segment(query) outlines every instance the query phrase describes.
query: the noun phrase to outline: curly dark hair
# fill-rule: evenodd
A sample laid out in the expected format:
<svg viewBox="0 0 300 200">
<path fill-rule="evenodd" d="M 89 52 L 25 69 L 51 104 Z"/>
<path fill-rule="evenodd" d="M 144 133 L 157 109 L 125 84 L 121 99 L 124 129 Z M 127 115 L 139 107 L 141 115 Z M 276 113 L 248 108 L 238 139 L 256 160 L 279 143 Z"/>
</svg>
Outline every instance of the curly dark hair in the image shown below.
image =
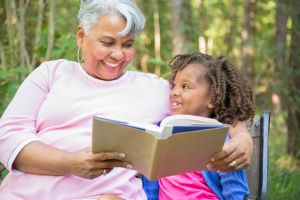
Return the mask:
<svg viewBox="0 0 300 200">
<path fill-rule="evenodd" d="M 205 73 L 200 75 L 208 82 L 210 90 L 209 93 L 210 102 L 213 106 L 211 115 L 210 117 L 214 118 L 223 123 L 234 125 L 239 121 L 244 121 L 248 119 L 252 121 L 255 114 L 255 103 L 253 91 L 246 78 L 243 77 L 235 66 L 229 62 L 222 56 L 215 58 L 209 55 L 197 52 L 198 53 L 180 54 L 175 56 L 169 63 L 172 73 L 170 79 L 170 84 L 173 84 L 177 72 L 182 70 L 189 64 L 199 64 L 199 68 L 204 69 L 198 72 Z"/>
</svg>

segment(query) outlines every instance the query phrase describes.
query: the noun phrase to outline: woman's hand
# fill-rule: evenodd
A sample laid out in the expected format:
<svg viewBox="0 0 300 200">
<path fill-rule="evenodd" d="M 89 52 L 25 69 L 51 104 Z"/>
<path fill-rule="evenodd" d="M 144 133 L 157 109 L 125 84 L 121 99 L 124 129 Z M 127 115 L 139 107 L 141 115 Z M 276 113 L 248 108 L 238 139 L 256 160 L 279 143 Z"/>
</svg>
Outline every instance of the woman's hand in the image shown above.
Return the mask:
<svg viewBox="0 0 300 200">
<path fill-rule="evenodd" d="M 230 171 L 238 170 L 242 169 L 246 167 L 250 164 L 252 156 L 253 149 L 252 145 L 252 141 L 251 137 L 246 135 L 247 134 L 240 134 L 242 135 L 237 135 L 233 138 L 225 143 L 222 150 L 221 151 L 216 153 L 211 159 L 211 160 L 208 164 L 208 168 L 211 170 L 216 170 L 225 172 Z"/>
<path fill-rule="evenodd" d="M 130 169 L 133 167 L 128 163 L 127 163 L 121 160 L 125 158 L 125 153 L 111 152 L 92 153 L 90 148 L 85 149 L 74 152 L 71 152 L 69 156 L 67 156 L 71 159 L 70 162 L 70 170 L 69 168 L 70 174 L 89 179 L 92 179 L 102 175 L 104 175 L 108 173 L 115 167 L 121 167 Z"/>
<path fill-rule="evenodd" d="M 223 146 L 223 149 L 212 156 L 211 161 L 207 164 L 208 169 L 213 170 L 223 171 L 224 172 L 238 170 L 242 169 L 246 167 L 250 164 L 252 156 L 253 148 L 253 142 L 251 137 L 246 128 L 245 123 L 239 122 L 234 126 L 230 126 L 229 131 L 232 139 L 228 140 Z"/>
</svg>

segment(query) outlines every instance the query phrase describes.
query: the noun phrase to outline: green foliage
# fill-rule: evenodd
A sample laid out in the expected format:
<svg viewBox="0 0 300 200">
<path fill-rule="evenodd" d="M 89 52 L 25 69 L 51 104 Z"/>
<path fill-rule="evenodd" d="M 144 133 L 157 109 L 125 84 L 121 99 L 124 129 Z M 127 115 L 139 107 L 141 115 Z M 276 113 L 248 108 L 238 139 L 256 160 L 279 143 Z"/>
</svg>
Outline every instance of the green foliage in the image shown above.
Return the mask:
<svg viewBox="0 0 300 200">
<path fill-rule="evenodd" d="M 4 169 L 6 170 L 1 171 L 0 174 L 0 180 L 3 180 L 8 173 L 8 170 Z"/>
<path fill-rule="evenodd" d="M 287 199 L 291 200 L 295 200 L 299 199 L 300 191 L 299 184 L 300 186 L 300 176 L 299 161 L 295 160 L 290 156 L 286 152 L 285 143 L 286 145 L 285 125 L 285 121 L 286 113 L 279 114 L 281 115 L 272 116 L 271 121 L 271 128 L 269 144 L 269 172 L 268 199 L 276 200 Z"/>
<path fill-rule="evenodd" d="M 20 84 L 22 79 L 28 74 L 28 72 L 27 68 L 20 66 L 19 67 L 13 68 L 0 68 L 0 86 L 1 90 L 0 91 L 0 96 L 3 98 L 0 98 L 0 114 L 3 113 L 4 110 L 11 100 L 18 88 Z"/>
</svg>

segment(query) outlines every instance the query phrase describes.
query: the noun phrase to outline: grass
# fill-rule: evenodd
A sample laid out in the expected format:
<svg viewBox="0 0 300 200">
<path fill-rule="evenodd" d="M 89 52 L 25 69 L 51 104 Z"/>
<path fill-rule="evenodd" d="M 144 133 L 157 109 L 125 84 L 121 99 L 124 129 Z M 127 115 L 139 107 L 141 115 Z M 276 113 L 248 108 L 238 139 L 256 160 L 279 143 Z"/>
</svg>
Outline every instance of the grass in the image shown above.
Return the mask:
<svg viewBox="0 0 300 200">
<path fill-rule="evenodd" d="M 291 200 L 296 200 L 300 199 L 300 170 L 299 168 L 300 164 L 299 160 L 294 159 L 286 153 L 287 132 L 284 123 L 282 115 L 271 116 L 271 125 L 269 139 L 269 168 L 268 191 L 268 199 L 275 200 L 280 200 L 284 199 Z"/>
</svg>

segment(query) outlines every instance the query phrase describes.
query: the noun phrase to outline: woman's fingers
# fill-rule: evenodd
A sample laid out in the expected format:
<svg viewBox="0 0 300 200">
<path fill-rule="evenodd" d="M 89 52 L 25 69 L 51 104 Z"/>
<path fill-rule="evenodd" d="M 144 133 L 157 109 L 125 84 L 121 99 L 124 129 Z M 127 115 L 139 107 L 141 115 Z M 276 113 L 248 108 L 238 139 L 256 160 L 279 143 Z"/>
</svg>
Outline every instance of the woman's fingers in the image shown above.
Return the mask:
<svg viewBox="0 0 300 200">
<path fill-rule="evenodd" d="M 102 161 L 101 164 L 98 165 L 101 165 L 101 168 L 110 169 L 114 168 L 115 167 L 121 167 L 129 169 L 133 169 L 132 168 L 131 164 L 123 161 L 115 160 L 108 160 L 106 161 Z"/>
<path fill-rule="evenodd" d="M 97 163 L 101 163 L 101 166 L 102 168 L 111 169 L 115 167 L 121 167 L 130 169 L 132 168 L 131 164 L 128 163 L 122 160 L 125 158 L 125 154 L 124 153 L 114 152 L 100 152 L 102 153 L 93 154 L 93 158 Z"/>
<path fill-rule="evenodd" d="M 94 159 L 97 161 L 114 160 L 121 160 L 125 158 L 125 154 L 124 153 L 114 152 L 102 152 L 100 153 L 93 153 Z"/>
<path fill-rule="evenodd" d="M 125 153 L 114 152 L 110 152 L 92 153 L 89 147 L 75 152 L 70 153 L 71 161 L 71 166 L 70 173 L 84 178 L 91 179 L 95 178 L 102 175 L 106 175 L 108 173 L 115 167 L 121 167 L 130 169 L 133 167 L 127 162 L 123 161 L 125 157 Z"/>
<path fill-rule="evenodd" d="M 225 143 L 222 150 L 214 155 L 211 160 L 208 164 L 208 168 L 211 170 L 226 171 L 231 171 L 238 170 L 244 168 L 250 164 L 251 155 L 247 154 L 248 151 L 249 153 L 249 149 L 247 149 L 247 146 L 242 145 L 236 140 L 232 139 Z"/>
</svg>

